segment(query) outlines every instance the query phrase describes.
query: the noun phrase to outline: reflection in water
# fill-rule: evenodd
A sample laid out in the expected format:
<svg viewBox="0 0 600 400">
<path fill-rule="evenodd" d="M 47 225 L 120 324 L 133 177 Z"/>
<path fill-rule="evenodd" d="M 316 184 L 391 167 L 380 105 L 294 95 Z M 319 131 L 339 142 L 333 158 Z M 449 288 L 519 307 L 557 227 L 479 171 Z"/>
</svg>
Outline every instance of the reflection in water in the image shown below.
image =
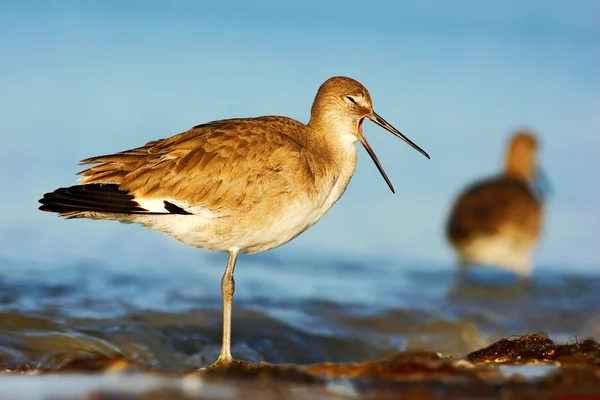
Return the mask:
<svg viewBox="0 0 600 400">
<path fill-rule="evenodd" d="M 580 337 L 600 336 L 600 277 L 546 272 L 540 267 L 529 281 L 514 282 L 491 271 L 472 272 L 464 276 L 453 275 L 454 270 L 398 263 L 390 260 L 338 261 L 326 258 L 304 259 L 294 265 L 272 258 L 248 257 L 249 266 L 238 271 L 239 288 L 234 304 L 233 327 L 233 356 L 247 360 L 303 364 L 327 361 L 351 362 L 377 358 L 398 350 L 413 349 L 432 349 L 459 356 L 484 346 L 502 336 L 542 331 L 559 341 Z M 56 366 L 87 354 L 123 355 L 149 366 L 169 370 L 185 370 L 206 365 L 214 360 L 220 349 L 221 323 L 219 281 L 222 270 L 208 266 L 196 269 L 159 268 L 124 271 L 85 263 L 58 265 L 15 264 L 5 261 L 0 268 L 0 364 L 30 362 L 43 366 Z"/>
</svg>

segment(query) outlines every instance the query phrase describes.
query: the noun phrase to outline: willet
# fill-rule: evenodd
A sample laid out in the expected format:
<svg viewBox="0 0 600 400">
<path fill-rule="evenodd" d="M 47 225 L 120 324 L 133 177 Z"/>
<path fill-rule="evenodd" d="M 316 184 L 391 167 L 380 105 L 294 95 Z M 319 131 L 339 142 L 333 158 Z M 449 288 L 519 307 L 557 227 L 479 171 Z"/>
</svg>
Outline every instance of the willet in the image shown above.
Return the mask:
<svg viewBox="0 0 600 400">
<path fill-rule="evenodd" d="M 458 254 L 461 269 L 473 264 L 478 264 L 498 267 L 522 275 L 530 275 L 532 266 L 531 255 L 540 234 L 542 225 L 543 195 L 535 183 L 548 184 L 542 170 L 536 166 L 537 141 L 533 135 L 526 132 L 517 132 L 510 140 L 506 155 L 503 173 L 498 176 L 476 182 L 464 190 L 457 199 L 450 213 L 446 228 L 447 238 Z"/>
<path fill-rule="evenodd" d="M 229 253 L 229 258 L 221 284 L 223 303 L 223 338 L 221 352 L 214 366 L 232 362 L 230 350 L 232 299 L 234 294 L 234 267 L 239 253 L 257 253 L 285 244 L 315 224 L 343 194 L 355 170 L 357 155 L 356 141 L 361 142 L 392 191 L 393 186 L 363 134 L 362 125 L 365 118 L 386 129 L 429 158 L 426 153 L 373 111 L 370 94 L 358 81 L 345 77 L 334 77 L 321 84 L 313 104 L 308 125 L 286 117 L 273 116 L 215 121 L 200 125 L 167 139 L 152 141 L 141 147 L 113 154 L 84 159 L 81 164 L 96 164 L 80 173 L 80 185 L 58 189 L 43 196 L 40 210 L 55 212 L 66 218 L 106 219 L 138 223 L 151 229 L 163 232 L 190 246 Z"/>
</svg>

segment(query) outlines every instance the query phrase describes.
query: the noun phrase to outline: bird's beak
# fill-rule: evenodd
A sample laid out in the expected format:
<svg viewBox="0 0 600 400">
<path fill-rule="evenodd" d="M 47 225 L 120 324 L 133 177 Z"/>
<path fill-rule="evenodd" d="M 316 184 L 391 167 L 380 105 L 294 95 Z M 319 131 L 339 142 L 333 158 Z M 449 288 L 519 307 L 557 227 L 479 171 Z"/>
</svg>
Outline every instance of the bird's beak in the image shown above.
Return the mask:
<svg viewBox="0 0 600 400">
<path fill-rule="evenodd" d="M 533 180 L 534 184 L 534 189 L 537 193 L 540 198 L 544 199 L 554 194 L 554 191 L 551 183 L 548 177 L 543 168 L 538 165 L 535 171 L 535 175 Z"/>
<path fill-rule="evenodd" d="M 373 111 L 373 113 L 365 117 L 387 130 L 408 144 L 429 159 L 430 158 L 428 154 L 404 135 Z M 394 189 L 392 184 L 371 147 L 366 139 L 362 130 L 362 119 L 358 126 L 359 132 L 359 140 L 362 144 L 376 165 L 379 171 L 388 185 L 391 191 L 395 193 Z"/>
</svg>

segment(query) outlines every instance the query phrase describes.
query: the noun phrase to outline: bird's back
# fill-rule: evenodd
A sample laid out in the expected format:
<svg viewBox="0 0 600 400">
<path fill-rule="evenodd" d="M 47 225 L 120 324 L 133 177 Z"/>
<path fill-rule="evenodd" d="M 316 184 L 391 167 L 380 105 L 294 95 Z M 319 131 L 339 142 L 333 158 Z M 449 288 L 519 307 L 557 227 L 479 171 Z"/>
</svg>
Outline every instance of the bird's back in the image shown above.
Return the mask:
<svg viewBox="0 0 600 400">
<path fill-rule="evenodd" d="M 447 223 L 446 232 L 449 241 L 456 246 L 460 246 L 478 237 L 500 235 L 511 233 L 534 238 L 538 236 L 541 226 L 541 204 L 531 190 L 527 181 L 504 176 L 497 177 L 478 182 L 469 187 L 459 196 L 454 205 Z"/>
<path fill-rule="evenodd" d="M 82 164 L 97 164 L 81 172 L 80 183 L 113 183 L 141 198 L 170 198 L 175 195 L 190 204 L 201 204 L 207 208 L 235 207 L 256 201 L 273 191 L 285 192 L 293 182 L 311 173 L 309 166 L 301 161 L 304 144 L 301 139 L 306 126 L 286 117 L 261 117 L 257 118 L 222 120 L 199 125 L 187 131 L 169 138 L 152 141 L 140 147 L 122 152 L 82 160 Z"/>
</svg>

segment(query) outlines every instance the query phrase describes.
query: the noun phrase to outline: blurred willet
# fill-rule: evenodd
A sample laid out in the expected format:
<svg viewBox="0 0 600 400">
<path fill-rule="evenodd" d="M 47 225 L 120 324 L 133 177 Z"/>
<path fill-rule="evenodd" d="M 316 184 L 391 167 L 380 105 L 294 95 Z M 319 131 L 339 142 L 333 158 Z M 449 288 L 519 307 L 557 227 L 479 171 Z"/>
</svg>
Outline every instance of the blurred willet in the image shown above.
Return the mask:
<svg viewBox="0 0 600 400">
<path fill-rule="evenodd" d="M 535 184 L 536 179 L 543 184 L 548 184 L 542 170 L 536 166 L 537 141 L 533 135 L 526 132 L 518 132 L 510 140 L 505 159 L 504 171 L 498 176 L 476 182 L 464 190 L 457 199 L 450 213 L 446 228 L 447 238 L 458 254 L 460 264 L 463 268 L 472 264 L 479 264 L 498 267 L 522 275 L 530 275 L 532 266 L 531 255 L 540 235 L 542 222 L 543 198 Z"/>
<path fill-rule="evenodd" d="M 366 118 L 386 129 L 429 158 L 427 154 L 373 111 L 370 94 L 358 81 L 346 77 L 334 77 L 321 84 L 313 104 L 308 125 L 286 117 L 274 116 L 213 121 L 167 139 L 152 141 L 139 148 L 83 160 L 81 164 L 98 164 L 81 172 L 80 184 L 45 194 L 41 201 L 41 210 L 55 212 L 66 218 L 107 219 L 138 223 L 151 229 L 163 232 L 191 246 L 230 253 L 221 285 L 223 301 L 223 339 L 221 353 L 214 366 L 230 363 L 231 310 L 234 287 L 233 273 L 238 254 L 262 252 L 287 243 L 318 221 L 343 194 L 355 170 L 357 154 L 356 141 L 362 143 L 392 191 L 393 187 L 363 134 L 362 123 Z"/>
</svg>

